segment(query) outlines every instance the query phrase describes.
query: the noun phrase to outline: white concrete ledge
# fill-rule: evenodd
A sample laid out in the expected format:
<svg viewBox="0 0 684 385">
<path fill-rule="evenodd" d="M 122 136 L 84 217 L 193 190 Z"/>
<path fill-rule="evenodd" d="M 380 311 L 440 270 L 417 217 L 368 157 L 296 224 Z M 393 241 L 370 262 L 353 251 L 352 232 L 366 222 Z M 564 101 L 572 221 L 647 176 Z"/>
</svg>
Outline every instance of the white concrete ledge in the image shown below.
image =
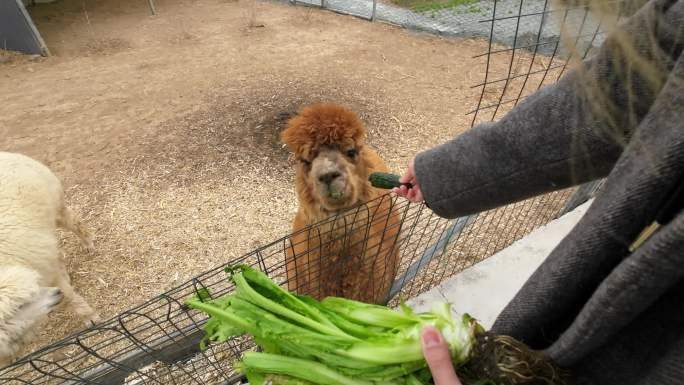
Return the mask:
<svg viewBox="0 0 684 385">
<path fill-rule="evenodd" d="M 452 303 L 452 311 L 459 314 L 468 313 L 477 319 L 485 328 L 489 329 L 499 314 L 525 282 L 556 246 L 570 231 L 584 214 L 594 200 L 590 200 L 567 214 L 539 228 L 487 259 L 465 270 L 429 291 L 407 301 L 407 305 L 418 311 L 429 311 L 433 303 L 446 301 Z"/>
</svg>

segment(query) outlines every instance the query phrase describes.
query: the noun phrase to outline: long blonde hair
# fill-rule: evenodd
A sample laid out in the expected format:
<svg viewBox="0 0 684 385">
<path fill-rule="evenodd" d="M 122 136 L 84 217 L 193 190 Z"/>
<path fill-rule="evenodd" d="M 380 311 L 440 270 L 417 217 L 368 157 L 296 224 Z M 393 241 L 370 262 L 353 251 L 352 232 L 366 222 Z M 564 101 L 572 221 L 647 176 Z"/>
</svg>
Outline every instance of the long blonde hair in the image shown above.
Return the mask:
<svg viewBox="0 0 684 385">
<path fill-rule="evenodd" d="M 602 59 L 589 64 L 569 63 L 575 68 L 579 95 L 589 102 L 595 117 L 609 130 L 612 138 L 622 145 L 626 145 L 638 122 L 639 117 L 645 114 L 644 105 L 637 100 L 641 96 L 655 96 L 663 86 L 673 63 L 670 57 L 661 48 L 656 35 L 656 29 L 663 26 L 658 25 L 658 11 L 655 4 L 648 4 L 649 0 L 570 0 L 565 6 L 582 5 L 587 7 L 590 13 L 599 19 L 607 38 L 599 49 Z M 634 25 L 626 29 L 622 22 L 628 17 L 638 17 L 639 31 L 634 31 Z M 572 50 L 578 50 L 568 38 L 561 42 Z"/>
</svg>

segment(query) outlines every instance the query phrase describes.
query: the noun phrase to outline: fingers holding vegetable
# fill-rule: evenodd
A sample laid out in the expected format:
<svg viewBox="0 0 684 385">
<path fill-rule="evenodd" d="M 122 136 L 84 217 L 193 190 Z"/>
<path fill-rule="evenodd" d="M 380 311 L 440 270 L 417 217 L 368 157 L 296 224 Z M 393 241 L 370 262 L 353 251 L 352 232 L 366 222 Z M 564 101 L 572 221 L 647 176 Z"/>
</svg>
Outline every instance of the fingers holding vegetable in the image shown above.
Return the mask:
<svg viewBox="0 0 684 385">
<path fill-rule="evenodd" d="M 400 178 L 400 182 L 405 183 L 411 183 L 416 182 L 414 167 L 415 158 L 412 158 L 409 162 L 407 172 Z"/>
<path fill-rule="evenodd" d="M 369 179 L 371 185 L 377 188 L 390 189 L 396 194 L 406 198 L 415 203 L 421 202 L 424 200 L 423 195 L 416 178 L 414 174 L 413 163 L 413 159 L 409 165 L 408 171 L 401 177 L 395 174 L 380 172 L 375 172 L 370 174 Z"/>
<path fill-rule="evenodd" d="M 399 181 L 401 184 L 400 186 L 393 189 L 393 192 L 398 195 L 406 198 L 415 203 L 422 202 L 424 199 L 417 180 L 414 169 L 414 158 L 409 163 L 408 168 L 405 174 L 400 177 Z"/>
<path fill-rule="evenodd" d="M 423 329 L 421 338 L 423 354 L 432 374 L 433 380 L 435 385 L 462 385 L 456 374 L 451 358 L 448 345 L 440 333 L 435 327 L 428 326 Z"/>
<path fill-rule="evenodd" d="M 413 188 L 408 189 L 404 186 L 401 187 L 407 190 L 405 191 L 401 191 L 401 192 L 397 194 L 405 197 L 412 202 L 417 203 L 421 202 L 425 199 L 424 198 L 421 191 L 419 186 L 417 184 L 412 187 Z"/>
</svg>

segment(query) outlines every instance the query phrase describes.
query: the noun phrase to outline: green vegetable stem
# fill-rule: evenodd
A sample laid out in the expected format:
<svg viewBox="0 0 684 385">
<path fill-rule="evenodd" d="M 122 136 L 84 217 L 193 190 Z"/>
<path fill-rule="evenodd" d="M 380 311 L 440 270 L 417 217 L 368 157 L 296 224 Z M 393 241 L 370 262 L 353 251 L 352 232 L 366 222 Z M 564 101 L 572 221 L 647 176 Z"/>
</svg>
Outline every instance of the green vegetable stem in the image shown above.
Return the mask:
<svg viewBox="0 0 684 385">
<path fill-rule="evenodd" d="M 251 335 L 264 352 L 246 352 L 234 367 L 246 375 L 251 385 L 308 385 L 312 384 L 333 385 L 413 385 L 430 384 L 432 379 L 422 354 L 420 339 L 422 329 L 429 324 L 438 328 L 448 343 L 454 365 L 474 380 L 469 383 L 486 383 L 519 384 L 501 379 L 498 373 L 508 374 L 510 368 L 499 366 L 497 349 L 503 346 L 496 338 L 482 339 L 487 333 L 470 315 L 454 316 L 448 303 L 439 303 L 430 312 L 416 313 L 402 303 L 400 310 L 330 296 L 320 302 L 308 297 L 294 294 L 276 284 L 264 274 L 246 265 L 238 265 L 226 269 L 236 288 L 233 293 L 213 300 L 205 290 L 186 302 L 189 306 L 211 316 L 204 327 L 205 334 L 200 347 L 206 350 L 207 344 L 224 342 L 234 337 L 246 334 Z M 508 337 L 505 344 L 509 357 L 519 351 L 532 352 Z M 529 373 L 523 373 L 510 378 L 529 378 Z M 472 359 L 481 352 L 485 359 Z M 539 354 L 529 357 L 539 360 Z M 473 375 L 471 367 L 479 371 Z"/>
</svg>

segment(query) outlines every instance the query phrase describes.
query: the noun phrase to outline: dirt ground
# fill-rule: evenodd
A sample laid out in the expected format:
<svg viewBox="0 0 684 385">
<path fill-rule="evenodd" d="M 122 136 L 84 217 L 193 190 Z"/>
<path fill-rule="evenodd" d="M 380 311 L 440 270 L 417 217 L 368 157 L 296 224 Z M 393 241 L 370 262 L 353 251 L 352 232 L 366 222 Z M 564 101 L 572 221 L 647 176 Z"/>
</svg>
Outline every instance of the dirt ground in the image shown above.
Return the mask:
<svg viewBox="0 0 684 385">
<path fill-rule="evenodd" d="M 296 209 L 292 168 L 277 136 L 287 118 L 304 104 L 330 100 L 347 105 L 359 113 L 369 129 L 369 140 L 396 173 L 401 171 L 412 155 L 468 129 L 471 117 L 465 114 L 475 106 L 479 91 L 470 87 L 483 79 L 484 58 L 472 59 L 487 49 L 484 40 L 444 39 L 324 11 L 251 0 L 156 0 L 158 14 L 151 17 L 145 0 L 63 0 L 53 4 L 33 7 L 30 12 L 54 56 L 47 58 L 5 57 L 0 65 L 0 150 L 25 153 L 49 165 L 63 179 L 69 203 L 95 233 L 97 251 L 90 256 L 80 249 L 74 235 L 62 233 L 63 247 L 75 287 L 106 319 L 205 270 L 286 234 Z M 81 324 L 65 306 L 52 315 L 33 347 L 48 343 L 77 330 Z"/>
</svg>

